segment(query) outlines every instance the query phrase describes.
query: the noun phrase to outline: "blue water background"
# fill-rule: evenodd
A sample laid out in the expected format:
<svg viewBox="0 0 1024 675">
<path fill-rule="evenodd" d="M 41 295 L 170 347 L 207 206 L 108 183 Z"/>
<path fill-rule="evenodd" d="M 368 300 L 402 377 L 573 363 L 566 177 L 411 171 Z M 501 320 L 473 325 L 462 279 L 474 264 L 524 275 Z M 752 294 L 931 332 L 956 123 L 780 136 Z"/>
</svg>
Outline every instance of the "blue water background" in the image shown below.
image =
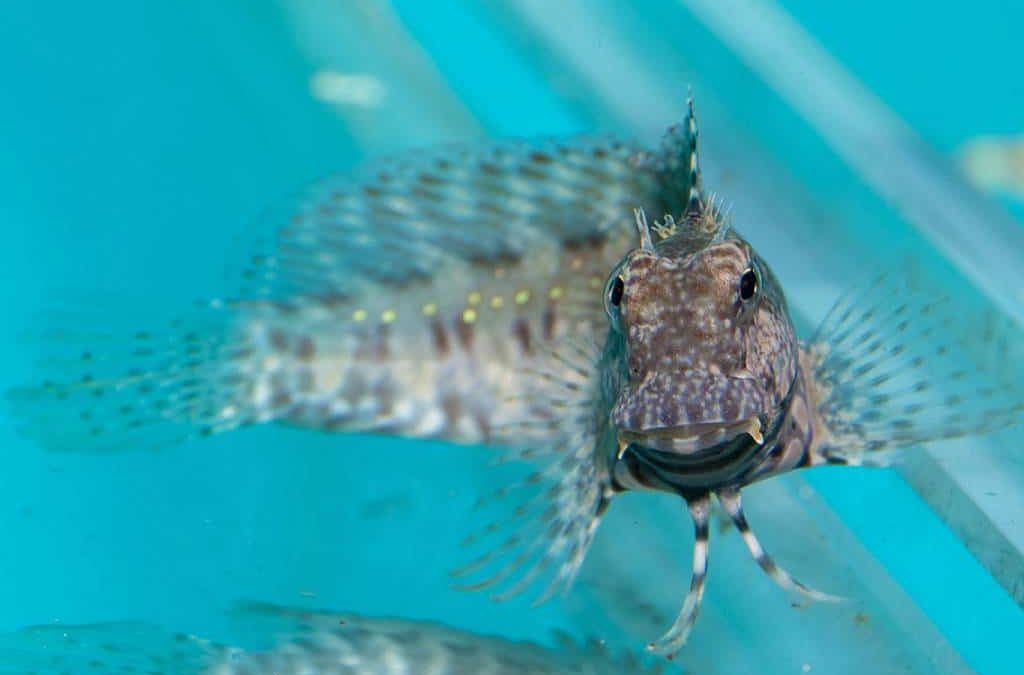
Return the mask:
<svg viewBox="0 0 1024 675">
<path fill-rule="evenodd" d="M 0 26 L 5 88 L 0 109 L 0 222 L 3 228 L 4 383 L 32 380 L 30 337 L 45 320 L 43 310 L 69 306 L 116 332 L 185 308 L 190 300 L 230 292 L 236 283 L 229 271 L 267 226 L 259 220 L 264 209 L 316 177 L 350 166 L 374 150 L 360 143 L 329 107 L 309 97 L 308 78 L 316 65 L 298 47 L 287 3 L 114 1 L 95 6 L 66 2 L 43 9 L 23 2 L 6 8 Z M 479 630 L 544 639 L 551 627 L 570 623 L 558 603 L 531 610 L 524 602 L 497 608 L 483 596 L 451 594 L 442 573 L 458 560 L 457 542 L 476 520 L 469 511 L 486 458 L 476 450 L 359 436 L 333 437 L 276 428 L 248 430 L 155 453 L 92 456 L 45 453 L 14 435 L 11 419 L 0 419 L 6 466 L 0 478 L 0 523 L 7 543 L 0 554 L 0 629 L 53 620 L 147 619 L 198 633 L 224 631 L 222 609 L 241 597 L 297 602 L 314 593 L 317 604 L 377 614 L 434 617 Z M 950 152 L 978 132 L 1020 132 L 1024 113 L 1024 84 L 1006 75 L 1024 24 L 1024 7 L 1010 2 L 942 3 L 821 3 L 792 0 L 786 3 L 844 62 L 940 150 Z M 945 636 L 979 672 L 1013 672 L 1022 613 L 938 520 L 889 472 L 859 472 L 855 488 L 837 474 L 816 476 L 815 483 L 940 628 Z M 497 32 L 475 4 L 396 2 L 400 17 L 485 133 L 498 135 L 559 134 L 590 129 L 608 117 L 560 94 L 535 68 L 520 42 Z M 892 512 L 913 520 L 889 530 Z M 926 533 L 915 540 L 900 537 L 904 527 Z"/>
</svg>

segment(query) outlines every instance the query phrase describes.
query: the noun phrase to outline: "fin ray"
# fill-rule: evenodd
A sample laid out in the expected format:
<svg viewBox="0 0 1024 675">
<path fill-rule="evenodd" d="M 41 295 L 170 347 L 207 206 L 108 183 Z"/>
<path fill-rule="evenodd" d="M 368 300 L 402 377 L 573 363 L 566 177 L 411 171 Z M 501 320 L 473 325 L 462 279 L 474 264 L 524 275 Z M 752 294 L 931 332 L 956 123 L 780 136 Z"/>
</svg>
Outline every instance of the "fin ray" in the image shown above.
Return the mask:
<svg viewBox="0 0 1024 675">
<path fill-rule="evenodd" d="M 466 579 L 456 587 L 463 589 L 493 588 L 495 600 L 505 600 L 529 590 L 541 577 L 549 577 L 534 599 L 539 604 L 572 584 L 613 493 L 606 472 L 600 465 L 602 437 L 595 418 L 592 389 L 598 385 L 594 364 L 597 346 L 567 344 L 546 357 L 568 376 L 561 380 L 548 377 L 544 367 L 536 368 L 531 408 L 525 418 L 501 430 L 502 445 L 524 449 L 502 455 L 501 460 L 540 461 L 545 465 L 514 486 L 502 486 L 492 495 L 481 500 L 480 504 L 512 503 L 511 514 L 503 520 L 490 523 L 469 538 L 470 545 L 487 547 L 482 554 L 451 574 Z"/>
<path fill-rule="evenodd" d="M 834 306 L 808 347 L 816 408 L 822 423 L 823 434 L 812 453 L 811 463 L 884 464 L 889 455 L 877 451 L 901 449 L 915 444 L 993 432 L 1017 424 L 1024 416 L 1024 358 L 1013 347 L 1020 343 L 1021 329 L 1009 318 L 990 308 L 967 307 L 944 298 L 929 298 L 908 276 L 886 273 L 858 292 L 848 294 Z"/>
<path fill-rule="evenodd" d="M 658 213 L 682 213 L 693 177 L 686 158 L 692 150 L 686 131 L 670 131 L 659 151 L 652 153 L 635 143 L 608 138 L 582 136 L 566 140 L 500 141 L 483 146 L 452 146 L 378 161 L 351 172 L 327 177 L 283 206 L 271 217 L 282 225 L 263 253 L 253 256 L 244 274 L 260 295 L 278 297 L 294 295 L 351 295 L 360 284 L 375 283 L 402 286 L 429 277 L 442 265 L 518 260 L 533 250 L 556 243 L 586 242 L 614 231 L 630 232 L 632 209 L 639 206 Z"/>
<path fill-rule="evenodd" d="M 200 307 L 156 331 L 134 331 L 121 338 L 96 337 L 88 350 L 77 349 L 73 357 L 45 356 L 38 366 L 40 384 L 8 390 L 7 401 L 20 432 L 47 448 L 63 450 L 118 450 L 128 447 L 159 447 L 234 428 L 254 420 L 255 412 L 243 403 L 247 378 L 242 366 L 252 347 L 244 335 L 235 329 L 236 313 L 230 306 Z M 61 332 L 42 348 L 60 352 L 81 337 Z"/>
</svg>

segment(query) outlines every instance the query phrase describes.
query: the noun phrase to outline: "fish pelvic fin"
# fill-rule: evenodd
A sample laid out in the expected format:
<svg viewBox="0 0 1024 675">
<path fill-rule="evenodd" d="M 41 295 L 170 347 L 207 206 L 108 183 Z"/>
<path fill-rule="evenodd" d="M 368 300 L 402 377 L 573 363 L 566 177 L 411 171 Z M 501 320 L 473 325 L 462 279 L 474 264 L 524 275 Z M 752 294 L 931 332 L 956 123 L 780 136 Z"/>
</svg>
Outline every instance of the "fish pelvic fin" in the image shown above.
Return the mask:
<svg viewBox="0 0 1024 675">
<path fill-rule="evenodd" d="M 711 508 L 711 493 L 687 498 L 687 507 L 694 525 L 694 541 L 691 580 L 679 613 L 666 633 L 659 639 L 648 644 L 647 649 L 671 659 L 684 647 L 697 620 L 703 597 L 708 568 Z M 723 488 L 714 493 L 731 521 L 740 533 L 753 559 L 764 572 L 784 590 L 797 593 L 813 601 L 838 601 L 842 599 L 814 589 L 802 583 L 778 565 L 762 546 L 748 524 L 742 506 L 739 488 Z"/>
<path fill-rule="evenodd" d="M 577 575 L 602 518 L 615 494 L 604 461 L 613 438 L 595 407 L 599 375 L 594 365 L 596 347 L 564 347 L 549 354 L 548 365 L 539 367 L 532 378 L 536 384 L 530 411 L 524 419 L 498 430 L 505 446 L 518 442 L 520 448 L 500 456 L 498 461 L 526 461 L 539 463 L 539 468 L 520 483 L 507 486 L 481 500 L 480 505 L 500 503 L 510 509 L 510 515 L 488 524 L 465 539 L 465 545 L 480 552 L 474 559 L 451 573 L 459 590 L 491 589 L 495 600 L 502 601 L 523 593 L 542 579 L 546 580 L 534 601 L 539 605 L 560 591 L 567 591 Z"/>
<path fill-rule="evenodd" d="M 647 650 L 657 653 L 672 659 L 685 644 L 698 616 L 704 592 L 708 566 L 709 540 L 709 526 L 711 502 L 709 493 L 687 499 L 687 506 L 694 525 L 694 541 L 691 580 L 680 611 L 667 632 L 659 639 L 647 645 Z"/>
<path fill-rule="evenodd" d="M 811 342 L 804 347 L 811 397 L 817 415 L 816 436 L 806 464 L 886 465 L 892 458 L 892 452 L 922 443 L 987 434 L 1017 425 L 1024 417 L 1024 376 L 1021 327 L 994 308 L 974 306 L 945 297 L 937 297 L 909 270 L 881 274 L 871 283 L 844 295 L 834 306 Z"/>
<path fill-rule="evenodd" d="M 733 488 L 719 490 L 716 494 L 719 502 L 742 537 L 747 548 L 756 563 L 777 585 L 787 591 L 799 594 L 813 601 L 837 602 L 842 598 L 816 590 L 799 581 L 777 564 L 773 558 L 763 547 L 749 525 L 742 506 L 740 490 Z"/>
</svg>

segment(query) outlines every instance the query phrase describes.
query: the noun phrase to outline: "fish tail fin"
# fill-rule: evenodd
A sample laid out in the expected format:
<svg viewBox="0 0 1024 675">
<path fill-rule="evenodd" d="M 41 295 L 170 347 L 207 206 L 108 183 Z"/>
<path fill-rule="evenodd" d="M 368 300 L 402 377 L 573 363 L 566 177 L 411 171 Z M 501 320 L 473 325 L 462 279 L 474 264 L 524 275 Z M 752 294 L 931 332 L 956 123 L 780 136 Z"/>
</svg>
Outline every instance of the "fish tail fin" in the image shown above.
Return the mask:
<svg viewBox="0 0 1024 675">
<path fill-rule="evenodd" d="M 50 624 L 25 628 L 0 638 L 0 675 L 34 673 L 38 675 L 59 675 L 68 673 L 199 673 L 216 661 L 225 657 L 232 649 L 192 635 L 164 630 L 144 623 L 115 622 L 81 625 Z"/>
<path fill-rule="evenodd" d="M 33 345 L 45 352 L 38 366 L 38 384 L 8 390 L 7 399 L 15 424 L 25 436 L 52 450 L 116 450 L 132 447 L 162 447 L 194 437 L 210 435 L 264 419 L 267 415 L 252 404 L 256 347 L 239 320 L 238 308 L 214 301 L 155 331 L 136 331 L 120 337 L 85 332 L 82 328 L 99 323 L 74 316 L 74 329 L 51 331 L 46 341 Z"/>
<path fill-rule="evenodd" d="M 788 591 L 798 593 L 811 600 L 833 602 L 840 601 L 840 597 L 816 590 L 802 583 L 777 564 L 772 557 L 763 547 L 750 527 L 743 510 L 740 491 L 736 489 L 723 489 L 716 493 L 718 500 L 741 535 L 751 555 L 760 568 L 779 586 Z"/>
<path fill-rule="evenodd" d="M 685 644 L 698 616 L 704 592 L 708 565 L 709 542 L 710 494 L 687 499 L 687 506 L 694 524 L 695 532 L 691 581 L 679 613 L 666 633 L 659 639 L 647 645 L 648 651 L 658 653 L 671 659 Z"/>
<path fill-rule="evenodd" d="M 927 290 L 939 286 L 908 272 L 881 275 L 860 290 L 845 295 L 831 311 L 806 349 L 810 394 L 817 417 L 816 436 L 807 464 L 883 465 L 890 462 L 892 451 L 921 443 L 986 434 L 1019 424 L 1024 416 L 1024 364 L 1020 326 L 994 308 L 935 295 Z"/>
</svg>

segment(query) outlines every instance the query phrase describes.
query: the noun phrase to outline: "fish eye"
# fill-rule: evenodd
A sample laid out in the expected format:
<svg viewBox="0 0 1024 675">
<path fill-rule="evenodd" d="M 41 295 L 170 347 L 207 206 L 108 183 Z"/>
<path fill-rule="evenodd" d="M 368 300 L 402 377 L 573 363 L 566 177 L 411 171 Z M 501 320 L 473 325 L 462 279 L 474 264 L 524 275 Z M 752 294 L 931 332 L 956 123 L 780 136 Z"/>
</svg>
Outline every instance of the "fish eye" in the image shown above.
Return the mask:
<svg viewBox="0 0 1024 675">
<path fill-rule="evenodd" d="M 624 282 L 621 276 L 617 276 L 612 283 L 609 293 L 609 301 L 611 305 L 616 307 L 620 306 L 622 297 L 624 292 Z"/>
<path fill-rule="evenodd" d="M 741 276 L 739 288 L 740 297 L 742 301 L 749 301 L 756 295 L 759 289 L 759 283 L 756 271 L 751 268 L 747 268 Z"/>
<path fill-rule="evenodd" d="M 625 291 L 625 286 L 623 277 L 621 273 L 617 273 L 610 278 L 605 287 L 604 304 L 606 313 L 611 323 L 612 327 L 616 330 L 621 330 L 621 310 L 620 308 Z"/>
</svg>

